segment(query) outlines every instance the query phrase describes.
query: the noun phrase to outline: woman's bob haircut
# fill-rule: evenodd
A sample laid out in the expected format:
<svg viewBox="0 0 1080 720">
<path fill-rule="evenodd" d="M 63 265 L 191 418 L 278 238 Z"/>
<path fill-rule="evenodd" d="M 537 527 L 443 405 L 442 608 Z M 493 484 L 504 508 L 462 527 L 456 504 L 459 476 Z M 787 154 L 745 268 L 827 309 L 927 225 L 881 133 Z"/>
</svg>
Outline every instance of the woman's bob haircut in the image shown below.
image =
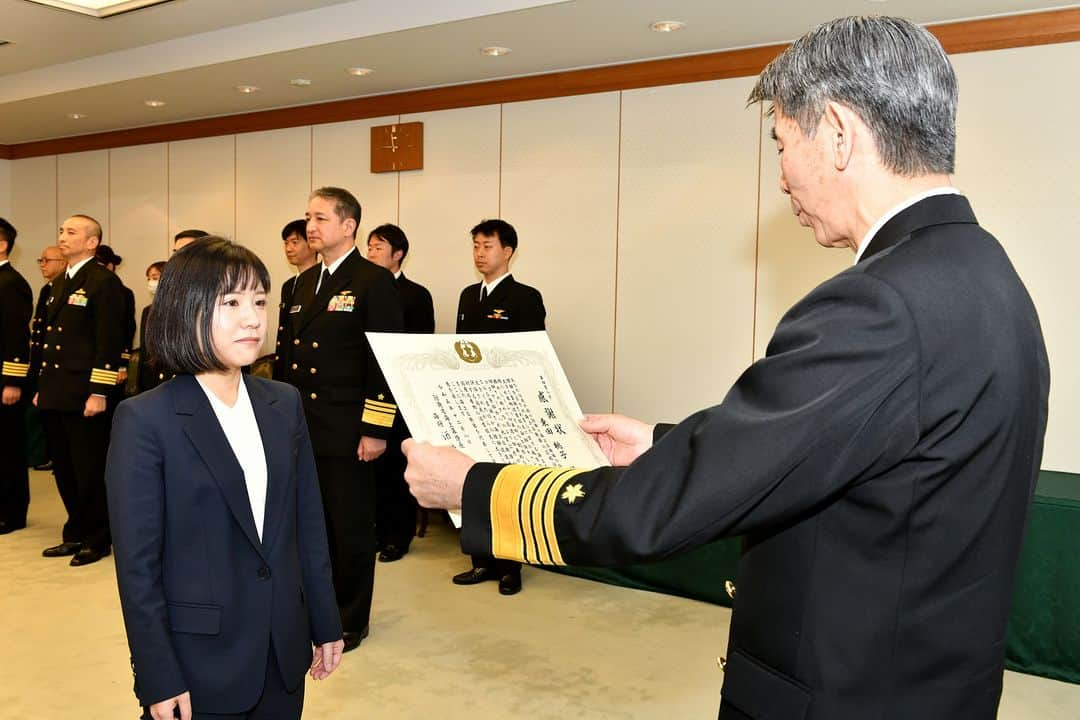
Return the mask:
<svg viewBox="0 0 1080 720">
<path fill-rule="evenodd" d="M 166 372 L 178 374 L 196 374 L 227 369 L 215 353 L 212 338 L 212 321 L 215 309 L 222 297 L 228 293 L 251 290 L 266 292 L 270 286 L 270 276 L 264 264 L 251 250 L 220 237 L 208 236 L 199 239 L 174 256 L 165 264 L 148 318 L 145 338 L 146 350 L 156 367 Z"/>
</svg>

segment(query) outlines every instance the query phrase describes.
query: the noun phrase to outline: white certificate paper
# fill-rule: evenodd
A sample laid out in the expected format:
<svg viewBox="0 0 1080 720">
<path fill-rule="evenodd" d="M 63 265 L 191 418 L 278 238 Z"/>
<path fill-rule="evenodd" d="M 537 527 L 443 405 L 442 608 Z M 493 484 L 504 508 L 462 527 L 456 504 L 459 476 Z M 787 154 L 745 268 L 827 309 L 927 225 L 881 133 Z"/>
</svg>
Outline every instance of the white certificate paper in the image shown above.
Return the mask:
<svg viewBox="0 0 1080 720">
<path fill-rule="evenodd" d="M 577 422 L 584 417 L 548 336 L 543 330 L 534 332 L 479 334 L 427 334 L 367 333 L 367 337 L 397 404 L 415 440 L 456 448 L 477 461 L 568 467 L 592 468 L 609 464 L 593 438 L 581 430 Z M 451 513 L 456 525 L 461 519 Z"/>
</svg>

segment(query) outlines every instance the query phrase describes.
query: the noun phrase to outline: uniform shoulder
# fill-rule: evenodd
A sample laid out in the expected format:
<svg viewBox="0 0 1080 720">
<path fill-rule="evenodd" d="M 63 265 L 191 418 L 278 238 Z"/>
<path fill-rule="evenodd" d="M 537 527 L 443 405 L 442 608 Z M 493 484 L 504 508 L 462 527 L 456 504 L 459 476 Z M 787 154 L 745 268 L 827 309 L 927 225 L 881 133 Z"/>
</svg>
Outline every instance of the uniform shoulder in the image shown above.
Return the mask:
<svg viewBox="0 0 1080 720">
<path fill-rule="evenodd" d="M 468 294 L 472 293 L 479 296 L 480 291 L 482 283 L 478 282 L 467 286 L 461 291 L 460 295 L 464 297 Z"/>
</svg>

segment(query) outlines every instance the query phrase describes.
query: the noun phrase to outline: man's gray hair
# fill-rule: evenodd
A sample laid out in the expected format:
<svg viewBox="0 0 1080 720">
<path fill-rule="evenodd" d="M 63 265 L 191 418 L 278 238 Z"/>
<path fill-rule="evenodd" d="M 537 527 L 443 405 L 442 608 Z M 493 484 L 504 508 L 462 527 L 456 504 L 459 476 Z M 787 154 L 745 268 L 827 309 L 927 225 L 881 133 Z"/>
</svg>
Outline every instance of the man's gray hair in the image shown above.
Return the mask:
<svg viewBox="0 0 1080 720">
<path fill-rule="evenodd" d="M 870 129 L 883 165 L 897 175 L 908 176 L 953 172 L 955 153 L 955 120 L 958 91 L 956 75 L 939 41 L 928 30 L 901 18 L 868 16 L 841 18 L 822 24 L 795 42 L 765 68 L 750 95 L 749 102 L 770 101 L 785 115 L 795 120 L 807 137 L 813 137 L 828 102 L 834 101 L 853 110 Z"/>
</svg>

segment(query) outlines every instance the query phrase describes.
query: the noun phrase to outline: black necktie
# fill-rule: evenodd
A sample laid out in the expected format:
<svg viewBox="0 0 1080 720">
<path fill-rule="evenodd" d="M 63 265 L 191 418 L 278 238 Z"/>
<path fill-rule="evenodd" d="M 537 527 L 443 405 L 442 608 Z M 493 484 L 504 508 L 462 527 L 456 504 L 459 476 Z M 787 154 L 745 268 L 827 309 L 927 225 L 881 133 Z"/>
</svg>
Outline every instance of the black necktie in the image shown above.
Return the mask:
<svg viewBox="0 0 1080 720">
<path fill-rule="evenodd" d="M 328 282 L 330 274 L 328 268 L 324 266 L 321 274 L 319 282 L 317 286 L 316 295 L 321 291 L 321 287 Z"/>
<path fill-rule="evenodd" d="M 481 297 L 481 303 L 482 303 L 487 300 L 488 295 L 488 291 L 486 286 L 482 286 Z"/>
</svg>

